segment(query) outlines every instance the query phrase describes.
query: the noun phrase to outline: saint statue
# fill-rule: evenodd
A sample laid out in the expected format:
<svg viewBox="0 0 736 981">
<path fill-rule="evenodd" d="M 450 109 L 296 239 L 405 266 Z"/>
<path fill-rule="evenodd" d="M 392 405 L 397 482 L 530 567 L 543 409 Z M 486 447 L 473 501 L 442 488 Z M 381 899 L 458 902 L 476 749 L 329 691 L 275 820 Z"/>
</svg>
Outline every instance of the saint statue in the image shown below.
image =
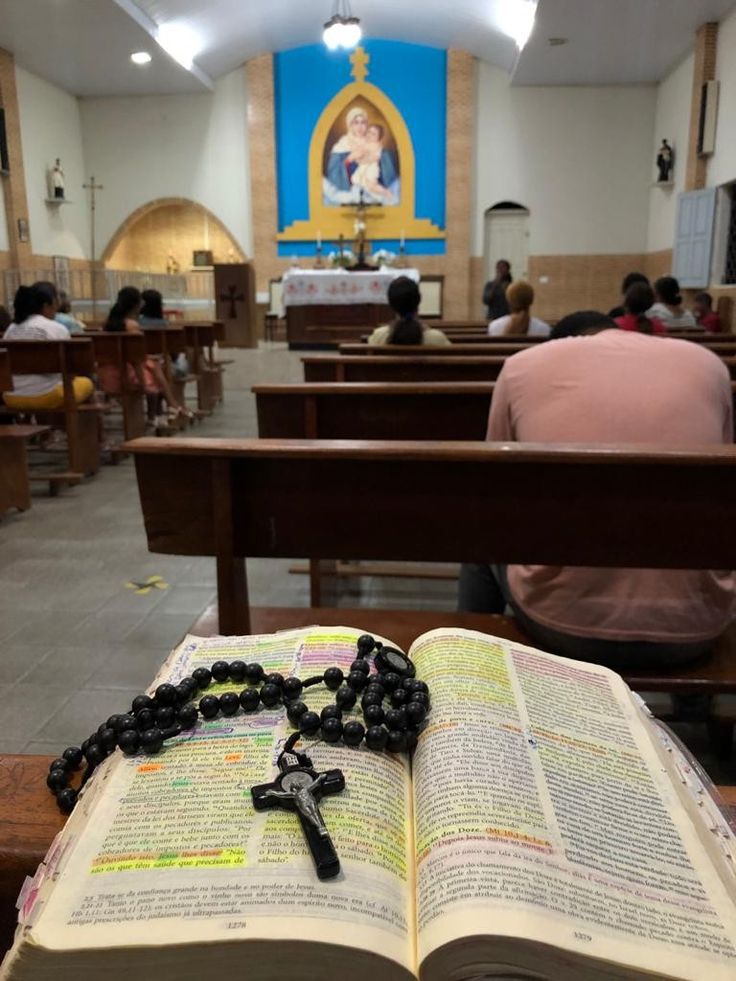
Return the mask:
<svg viewBox="0 0 736 981">
<path fill-rule="evenodd" d="M 56 158 L 54 167 L 51 172 L 51 181 L 53 190 L 54 198 L 59 199 L 65 199 L 65 182 L 64 173 L 59 158 Z"/>
<path fill-rule="evenodd" d="M 179 273 L 180 269 L 180 265 L 173 252 L 169 252 L 167 256 L 166 272 L 170 275 L 175 275 Z"/>
<path fill-rule="evenodd" d="M 674 161 L 674 156 L 673 151 L 667 140 L 663 139 L 657 155 L 656 162 L 659 172 L 657 182 L 662 183 L 666 183 L 670 182 Z"/>
</svg>

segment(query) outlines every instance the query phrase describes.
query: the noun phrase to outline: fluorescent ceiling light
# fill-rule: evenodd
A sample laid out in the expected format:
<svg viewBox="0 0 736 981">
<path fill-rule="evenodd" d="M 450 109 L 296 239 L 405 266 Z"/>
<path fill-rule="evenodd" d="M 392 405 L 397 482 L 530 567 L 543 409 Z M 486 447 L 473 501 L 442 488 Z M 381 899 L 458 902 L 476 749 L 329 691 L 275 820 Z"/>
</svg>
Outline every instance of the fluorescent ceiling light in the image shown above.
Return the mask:
<svg viewBox="0 0 736 981">
<path fill-rule="evenodd" d="M 150 63 L 152 59 L 150 54 L 146 51 L 141 51 L 132 53 L 130 57 L 132 62 L 137 65 L 144 65 Z"/>
<path fill-rule="evenodd" d="M 191 70 L 195 58 L 201 49 L 201 42 L 193 30 L 186 25 L 178 22 L 170 22 L 158 26 L 156 33 L 156 39 L 159 45 L 179 64 L 187 70 Z"/>
<path fill-rule="evenodd" d="M 537 0 L 502 0 L 498 9 L 498 25 L 501 31 L 514 40 L 520 52 L 527 43 L 534 27 L 537 5 Z"/>
</svg>

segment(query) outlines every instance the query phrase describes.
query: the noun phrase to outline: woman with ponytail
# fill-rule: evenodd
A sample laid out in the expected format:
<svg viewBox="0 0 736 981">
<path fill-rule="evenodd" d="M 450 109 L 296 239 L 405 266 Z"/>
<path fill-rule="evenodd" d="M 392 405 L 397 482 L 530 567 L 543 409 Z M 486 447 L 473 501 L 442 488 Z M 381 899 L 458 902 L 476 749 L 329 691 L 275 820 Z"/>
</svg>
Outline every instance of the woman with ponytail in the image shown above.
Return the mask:
<svg viewBox="0 0 736 981">
<path fill-rule="evenodd" d="M 367 340 L 370 345 L 423 345 L 442 346 L 449 345 L 450 341 L 442 331 L 428 327 L 418 318 L 418 311 L 422 296 L 417 285 L 410 277 L 401 276 L 391 282 L 387 292 L 388 303 L 397 316 L 391 324 L 376 328 Z"/>
<path fill-rule="evenodd" d="M 14 297 L 14 319 L 3 336 L 8 340 L 70 340 L 67 328 L 44 315 L 43 310 L 50 311 L 48 292 L 38 284 L 32 286 L 20 286 Z M 20 411 L 51 411 L 61 408 L 65 402 L 62 377 L 59 373 L 29 374 L 13 376 L 13 391 L 2 394 L 7 407 Z M 74 377 L 72 381 L 75 400 L 78 404 L 87 401 L 95 391 L 91 380 L 85 377 Z"/>
<path fill-rule="evenodd" d="M 615 319 L 616 325 L 624 330 L 648 334 L 666 334 L 667 330 L 663 322 L 652 315 L 654 300 L 654 292 L 649 284 L 642 282 L 636 282 L 627 289 L 624 298 L 624 315 Z"/>
<path fill-rule="evenodd" d="M 660 320 L 668 330 L 693 328 L 697 327 L 694 316 L 682 306 L 682 298 L 678 281 L 674 277 L 664 276 L 656 280 L 654 284 L 654 292 L 656 301 L 648 312 L 648 316 Z"/>
<path fill-rule="evenodd" d="M 488 330 L 490 336 L 537 336 L 548 337 L 551 329 L 549 324 L 531 315 L 530 308 L 534 300 L 534 289 L 527 281 L 517 280 L 509 285 L 506 291 L 506 299 L 511 313 L 491 321 Z"/>
</svg>

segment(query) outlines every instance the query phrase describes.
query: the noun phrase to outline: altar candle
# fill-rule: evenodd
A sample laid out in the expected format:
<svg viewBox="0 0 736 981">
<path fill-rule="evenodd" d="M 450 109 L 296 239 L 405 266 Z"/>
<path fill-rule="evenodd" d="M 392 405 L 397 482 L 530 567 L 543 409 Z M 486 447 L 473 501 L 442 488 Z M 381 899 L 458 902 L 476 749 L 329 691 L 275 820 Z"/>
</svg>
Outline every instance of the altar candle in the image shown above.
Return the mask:
<svg viewBox="0 0 736 981">
<path fill-rule="evenodd" d="M 317 235 L 317 248 L 321 250 L 322 244 L 321 230 L 318 230 Z"/>
<path fill-rule="evenodd" d="M 402 228 L 401 233 L 400 248 L 404 249 L 405 245 L 405 230 L 403 229 Z"/>
</svg>

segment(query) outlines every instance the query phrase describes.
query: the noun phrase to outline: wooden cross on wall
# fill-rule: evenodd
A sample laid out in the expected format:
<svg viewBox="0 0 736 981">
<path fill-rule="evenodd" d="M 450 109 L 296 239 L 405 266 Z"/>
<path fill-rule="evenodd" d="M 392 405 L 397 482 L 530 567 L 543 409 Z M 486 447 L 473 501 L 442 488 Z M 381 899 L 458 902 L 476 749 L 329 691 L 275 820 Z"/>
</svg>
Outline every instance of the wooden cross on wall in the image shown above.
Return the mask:
<svg viewBox="0 0 736 981">
<path fill-rule="evenodd" d="M 237 319 L 237 313 L 236 302 L 245 302 L 245 297 L 243 293 L 237 293 L 237 285 L 231 284 L 226 288 L 226 292 L 219 295 L 219 300 L 224 303 L 229 301 L 230 305 L 230 311 L 228 315 L 228 319 Z"/>
</svg>

